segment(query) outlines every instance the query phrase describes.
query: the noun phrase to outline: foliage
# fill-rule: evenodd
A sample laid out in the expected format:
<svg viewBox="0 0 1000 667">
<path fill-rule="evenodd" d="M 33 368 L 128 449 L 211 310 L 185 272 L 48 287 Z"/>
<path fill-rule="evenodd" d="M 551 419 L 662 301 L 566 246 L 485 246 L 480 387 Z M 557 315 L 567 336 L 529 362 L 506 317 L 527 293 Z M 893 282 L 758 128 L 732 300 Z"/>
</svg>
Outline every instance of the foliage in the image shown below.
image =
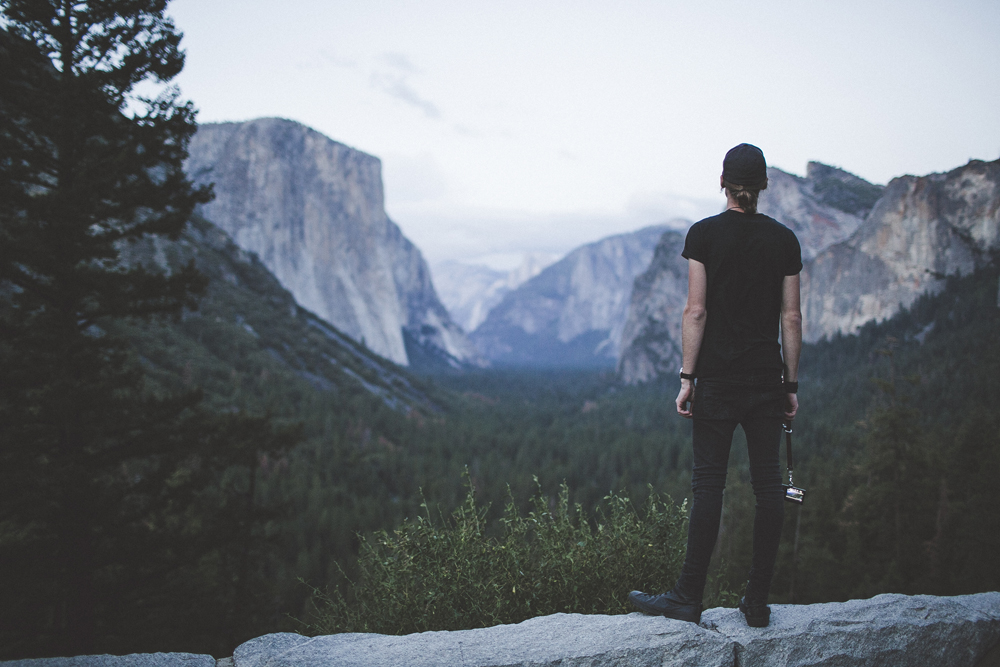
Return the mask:
<svg viewBox="0 0 1000 667">
<path fill-rule="evenodd" d="M 138 83 L 168 83 L 184 65 L 179 34 L 164 14 L 164 1 L 107 2 L 2 0 L 0 143 L 0 413 L 0 584 L 5 592 L 0 613 L 0 650 L 6 656 L 127 651 L 188 633 L 212 613 L 224 619 L 215 629 L 229 640 L 244 621 L 233 617 L 247 601 L 263 517 L 256 488 L 258 455 L 288 450 L 296 430 L 273 425 L 268 418 L 204 413 L 199 406 L 203 394 L 194 387 L 167 393 L 150 386 L 122 326 L 178 316 L 194 308 L 206 282 L 191 264 L 170 268 L 125 261 L 122 251 L 151 238 L 176 238 L 208 191 L 194 188 L 182 170 L 188 141 L 195 130 L 193 107 L 168 86 L 148 100 L 134 93 Z M 214 559 L 228 568 L 225 577 L 212 577 L 213 605 L 175 620 L 201 561 Z M 157 628 L 164 617 L 173 627 L 166 633 Z"/>
<path fill-rule="evenodd" d="M 939 294 L 928 294 L 886 322 L 866 325 L 854 336 L 842 336 L 804 348 L 801 378 L 802 422 L 799 426 L 796 480 L 810 488 L 806 505 L 790 514 L 786 529 L 792 540 L 787 540 L 781 556 L 775 590 L 796 602 L 839 600 L 885 592 L 955 594 L 994 590 L 1000 585 L 1000 574 L 988 554 L 994 549 L 1000 493 L 994 492 L 1000 446 L 1000 424 L 994 407 L 1000 403 L 1000 311 L 997 307 L 997 268 L 990 267 L 969 276 L 948 278 Z"/>
<path fill-rule="evenodd" d="M 654 590 L 678 576 L 685 552 L 686 511 L 651 491 L 640 513 L 626 497 L 613 493 L 605 496 L 592 522 L 579 504 L 570 506 L 568 487 L 564 484 L 556 498 L 547 498 L 538 490 L 525 517 L 510 498 L 500 522 L 500 535 L 489 537 L 485 509 L 478 506 L 471 486 L 464 502 L 448 518 L 436 523 L 425 501 L 423 514 L 391 531 L 380 531 L 362 542 L 359 560 L 360 580 L 346 596 L 338 590 L 331 596 L 320 596 L 313 633 L 356 631 L 400 634 L 433 630 L 454 630 L 518 622 L 536 616 L 557 613 L 627 613 L 627 593 L 634 588 Z"/>
</svg>

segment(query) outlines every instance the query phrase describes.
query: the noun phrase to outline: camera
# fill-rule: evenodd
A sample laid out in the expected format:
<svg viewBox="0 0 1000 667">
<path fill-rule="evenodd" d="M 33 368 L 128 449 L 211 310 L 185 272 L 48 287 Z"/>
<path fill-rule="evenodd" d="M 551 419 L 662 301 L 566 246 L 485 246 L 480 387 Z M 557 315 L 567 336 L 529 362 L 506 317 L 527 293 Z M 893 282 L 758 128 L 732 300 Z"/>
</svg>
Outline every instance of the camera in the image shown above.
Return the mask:
<svg viewBox="0 0 1000 667">
<path fill-rule="evenodd" d="M 804 503 L 804 498 L 805 490 L 788 484 L 786 485 L 782 485 L 784 490 L 784 499 L 786 501 L 800 505 Z"/>
</svg>

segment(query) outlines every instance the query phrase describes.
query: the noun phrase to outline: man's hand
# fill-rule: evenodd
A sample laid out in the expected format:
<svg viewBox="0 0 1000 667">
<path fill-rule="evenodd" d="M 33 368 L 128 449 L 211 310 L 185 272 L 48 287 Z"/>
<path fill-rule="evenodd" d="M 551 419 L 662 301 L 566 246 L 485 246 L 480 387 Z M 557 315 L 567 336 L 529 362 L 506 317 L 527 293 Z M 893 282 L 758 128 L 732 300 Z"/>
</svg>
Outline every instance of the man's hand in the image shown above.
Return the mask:
<svg viewBox="0 0 1000 667">
<path fill-rule="evenodd" d="M 692 380 L 682 379 L 679 393 L 675 402 L 678 414 L 683 417 L 688 418 L 692 418 L 691 405 L 690 405 L 694 398 L 695 387 Z"/>
<path fill-rule="evenodd" d="M 798 403 L 797 394 L 791 393 L 786 393 L 786 409 L 784 413 L 785 420 L 791 421 L 795 416 L 799 407 Z"/>
</svg>

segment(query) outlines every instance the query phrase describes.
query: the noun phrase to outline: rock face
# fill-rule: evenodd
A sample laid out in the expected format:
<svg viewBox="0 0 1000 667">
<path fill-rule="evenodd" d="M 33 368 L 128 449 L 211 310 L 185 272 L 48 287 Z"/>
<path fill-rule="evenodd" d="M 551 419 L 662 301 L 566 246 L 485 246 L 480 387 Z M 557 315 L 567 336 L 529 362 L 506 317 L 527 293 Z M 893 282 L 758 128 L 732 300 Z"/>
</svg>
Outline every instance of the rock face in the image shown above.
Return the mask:
<svg viewBox="0 0 1000 667">
<path fill-rule="evenodd" d="M 269 118 L 247 122 L 202 125 L 191 142 L 186 170 L 198 184 L 214 182 L 215 200 L 202 207 L 201 214 L 227 232 L 243 249 L 256 253 L 265 265 L 304 306 L 380 355 L 406 366 L 414 356 L 424 359 L 438 358 L 454 364 L 476 361 L 475 351 L 460 328 L 454 324 L 436 295 L 427 265 L 419 251 L 384 212 L 380 160 L 338 143 L 296 122 Z"/>
<path fill-rule="evenodd" d="M 674 375 L 681 366 L 681 313 L 686 303 L 688 280 L 688 263 L 681 255 L 685 238 L 681 232 L 667 231 L 660 239 L 649 267 L 635 279 L 630 304 L 630 309 L 621 340 L 621 353 L 618 363 L 618 373 L 629 384 L 648 382 L 660 376 Z"/>
<path fill-rule="evenodd" d="M 612 236 L 576 249 L 504 297 L 470 337 L 489 360 L 504 365 L 543 366 L 611 366 L 617 358 L 634 278 L 648 266 L 658 240 L 669 227 L 653 226 L 631 233 Z"/>
<path fill-rule="evenodd" d="M 806 340 L 814 341 L 837 332 L 850 333 L 869 320 L 880 320 L 892 316 L 899 308 L 908 306 L 923 292 L 938 289 L 942 276 L 959 272 L 968 273 L 985 264 L 1000 247 L 1000 164 L 999 160 L 991 162 L 973 161 L 950 172 L 919 177 L 905 176 L 892 180 L 864 223 L 850 238 L 819 253 L 804 267 L 802 278 L 804 333 Z"/>
<path fill-rule="evenodd" d="M 805 179 L 774 168 L 768 168 L 769 186 L 761 195 L 759 210 L 791 228 L 799 238 L 806 267 L 831 249 L 855 237 L 868 223 L 863 222 L 884 193 L 884 188 L 867 182 L 845 171 L 815 162 L 809 162 Z M 617 368 L 623 381 L 629 384 L 646 382 L 665 375 L 675 374 L 681 363 L 680 338 L 681 315 L 686 300 L 687 284 L 687 262 L 679 256 L 683 248 L 683 239 L 665 237 L 647 271 L 636 279 Z M 803 290 L 807 279 L 803 272 Z"/>
<path fill-rule="evenodd" d="M 810 259 L 829 246 L 847 239 L 858 228 L 881 195 L 884 188 L 866 181 L 843 170 L 816 162 L 808 162 L 805 179 L 774 168 L 768 168 L 768 188 L 761 192 L 758 209 L 792 229 L 799 239 L 804 260 Z"/>
<path fill-rule="evenodd" d="M 239 646 L 234 654 L 235 667 L 295 667 L 324 664 L 346 667 L 373 667 L 379 665 L 499 667 L 504 666 L 645 666 L 736 667 L 763 665 L 779 667 L 842 667 L 885 665 L 897 667 L 971 667 L 1000 642 L 1000 592 L 957 597 L 881 595 L 869 600 L 810 605 L 772 605 L 771 625 L 764 629 L 748 628 L 738 610 L 717 608 L 703 614 L 701 626 L 637 613 L 619 616 L 560 614 L 532 619 L 518 624 L 456 632 L 429 632 L 405 636 L 346 634 L 310 638 L 292 634 L 266 635 Z"/>
<path fill-rule="evenodd" d="M 446 261 L 433 266 L 434 282 L 440 297 L 455 322 L 467 332 L 474 331 L 486 318 L 490 310 L 500 303 L 504 296 L 538 274 L 559 257 L 541 253 L 527 253 L 518 267 L 510 271 L 499 271 L 483 265 L 474 265 L 453 261 Z"/>
</svg>

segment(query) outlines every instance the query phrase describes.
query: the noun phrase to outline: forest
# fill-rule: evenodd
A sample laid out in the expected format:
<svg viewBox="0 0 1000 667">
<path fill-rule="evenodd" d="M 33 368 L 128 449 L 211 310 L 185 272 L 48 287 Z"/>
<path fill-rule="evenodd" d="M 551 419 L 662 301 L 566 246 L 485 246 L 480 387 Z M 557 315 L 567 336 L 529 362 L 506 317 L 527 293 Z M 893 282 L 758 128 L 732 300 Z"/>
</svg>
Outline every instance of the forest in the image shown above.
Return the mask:
<svg viewBox="0 0 1000 667">
<path fill-rule="evenodd" d="M 238 643 L 272 631 L 347 631 L 366 627 L 360 603 L 392 605 L 394 570 L 371 560 L 437 539 L 467 549 L 455 536 L 474 525 L 474 544 L 552 549 L 581 547 L 580 562 L 667 588 L 683 547 L 684 501 L 690 496 L 690 425 L 674 414 L 675 381 L 624 387 L 610 370 L 471 369 L 416 373 L 381 360 L 297 305 L 272 275 L 193 211 L 212 194 L 193 187 L 181 171 L 185 144 L 195 130 L 194 107 L 168 88 L 155 99 L 139 100 L 131 89 L 145 77 L 168 82 L 184 65 L 177 32 L 154 0 L 130 3 L 131 23 L 96 3 L 84 6 L 73 25 L 90 27 L 72 44 L 35 2 L 2 0 L 7 29 L 0 30 L 3 88 L 0 143 L 0 497 L 0 659 L 95 653 L 182 651 L 227 656 Z M 807 489 L 806 503 L 787 513 L 771 602 L 806 603 L 868 597 L 882 592 L 957 594 L 998 589 L 1000 518 L 1000 319 L 997 259 L 973 275 L 953 276 L 889 320 L 803 348 L 799 412 L 795 424 L 796 482 Z M 753 503 L 740 435 L 733 446 L 722 527 L 712 572 L 711 602 L 730 605 L 748 570 Z M 627 611 L 612 587 L 594 585 L 599 605 L 578 591 L 504 602 L 465 622 L 479 624 L 556 611 Z M 457 627 L 446 614 L 398 620 L 395 631 Z M 476 590 L 487 563 L 475 549 L 458 554 L 474 563 L 457 582 Z M 632 570 L 627 554 L 644 554 L 662 565 Z"/>
</svg>

